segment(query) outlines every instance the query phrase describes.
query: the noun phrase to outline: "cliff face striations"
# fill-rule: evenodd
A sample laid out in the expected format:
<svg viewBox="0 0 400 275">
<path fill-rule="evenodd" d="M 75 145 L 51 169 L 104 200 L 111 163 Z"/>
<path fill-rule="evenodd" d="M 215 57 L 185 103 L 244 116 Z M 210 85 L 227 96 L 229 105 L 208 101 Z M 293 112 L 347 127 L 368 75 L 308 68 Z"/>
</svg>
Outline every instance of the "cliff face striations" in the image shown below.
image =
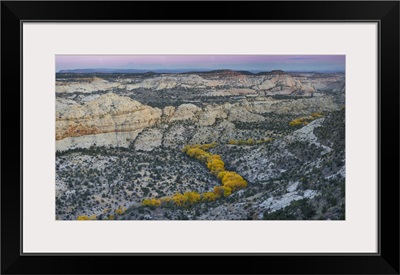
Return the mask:
<svg viewBox="0 0 400 275">
<path fill-rule="evenodd" d="M 126 137 L 128 132 L 132 132 L 128 136 L 133 139 L 141 130 L 154 124 L 160 120 L 162 112 L 160 109 L 144 105 L 127 97 L 122 97 L 112 93 L 108 93 L 84 102 L 80 104 L 71 100 L 57 99 L 56 104 L 56 131 L 57 149 L 68 149 L 66 144 L 72 145 L 69 138 L 75 138 L 74 141 L 79 141 L 78 137 L 97 135 L 101 145 L 113 144 L 119 137 L 117 136 Z M 96 138 L 90 138 L 86 137 L 81 139 L 82 147 L 87 147 L 88 143 L 96 144 Z M 110 135 L 103 135 L 107 133 L 113 133 Z M 106 141 L 109 137 L 109 142 Z"/>
<path fill-rule="evenodd" d="M 159 130 L 150 132 L 156 134 L 158 140 L 162 140 L 164 136 L 169 136 L 168 130 L 175 124 L 185 124 L 186 130 L 181 134 L 178 130 L 175 134 L 178 141 L 193 142 L 204 142 L 213 136 L 225 139 L 229 138 L 229 131 L 221 131 L 226 123 L 231 123 L 230 128 L 235 128 L 234 123 L 273 123 L 273 121 L 267 121 L 265 115 L 273 113 L 287 115 L 299 115 L 307 113 L 311 110 L 321 112 L 334 110 L 338 107 L 331 98 L 327 97 L 300 99 L 293 101 L 285 101 L 263 98 L 249 102 L 245 99 L 235 103 L 211 104 L 201 107 L 194 104 L 182 104 L 176 107 L 168 106 L 162 109 L 142 104 L 125 96 L 121 96 L 111 93 L 101 95 L 84 97 L 80 102 L 67 99 L 56 99 L 56 138 L 57 150 L 61 151 L 76 148 L 86 148 L 93 146 L 128 147 L 137 137 L 139 133 L 148 128 L 154 128 Z M 147 133 L 142 136 L 137 140 L 140 144 L 151 143 L 154 137 Z M 187 127 L 195 128 L 190 139 L 181 137 L 188 131 Z M 146 148 L 150 150 L 155 146 L 161 146 L 161 141 L 157 141 L 154 146 L 147 147 L 142 145 L 135 146 L 135 148 Z M 167 143 L 173 145 L 173 139 L 168 139 Z"/>
</svg>

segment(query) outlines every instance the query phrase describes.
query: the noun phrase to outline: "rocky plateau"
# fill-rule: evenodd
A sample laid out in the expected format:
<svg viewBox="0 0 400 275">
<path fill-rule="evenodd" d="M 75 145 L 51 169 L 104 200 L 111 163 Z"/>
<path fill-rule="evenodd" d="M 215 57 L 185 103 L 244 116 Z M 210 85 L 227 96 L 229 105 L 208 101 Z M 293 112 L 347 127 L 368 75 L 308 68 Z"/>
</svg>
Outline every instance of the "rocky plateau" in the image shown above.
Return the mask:
<svg viewBox="0 0 400 275">
<path fill-rule="evenodd" d="M 255 74 L 225 70 L 209 72 L 170 74 L 84 74 L 62 73 L 56 75 L 56 207 L 57 219 L 75 219 L 80 215 L 95 216 L 99 219 L 137 219 L 158 220 L 191 219 L 209 220 L 234 219 L 242 220 L 273 219 L 344 219 L 344 189 L 345 167 L 344 129 L 345 111 L 345 76 L 340 73 L 296 73 L 274 72 Z M 190 208 L 150 208 L 141 206 L 142 198 L 158 198 L 172 195 L 178 192 L 210 192 L 219 182 L 204 165 L 186 156 L 181 150 L 186 144 L 205 144 L 214 142 L 219 145 L 209 151 L 221 156 L 227 168 L 240 174 L 248 183 L 248 187 L 221 200 L 197 205 Z M 123 213 L 115 214 L 121 207 L 125 209 Z M 300 122 L 294 126 L 296 119 Z"/>
</svg>

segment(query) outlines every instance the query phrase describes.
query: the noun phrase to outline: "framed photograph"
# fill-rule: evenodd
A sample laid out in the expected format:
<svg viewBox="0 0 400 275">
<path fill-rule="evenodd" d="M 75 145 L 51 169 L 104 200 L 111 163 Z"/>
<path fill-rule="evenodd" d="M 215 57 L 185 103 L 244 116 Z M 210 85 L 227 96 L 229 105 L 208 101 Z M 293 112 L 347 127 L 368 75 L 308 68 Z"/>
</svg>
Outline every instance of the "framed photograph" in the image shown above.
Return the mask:
<svg viewBox="0 0 400 275">
<path fill-rule="evenodd" d="M 2 118 L 1 273 L 9 274 L 233 273 L 322 274 L 399 274 L 399 1 L 337 2 L 134 2 L 37 2 L 3 1 L 1 5 L 2 43 Z M 180 271 L 182 259 L 195 269 Z M 221 264 L 237 258 L 243 264 Z"/>
</svg>

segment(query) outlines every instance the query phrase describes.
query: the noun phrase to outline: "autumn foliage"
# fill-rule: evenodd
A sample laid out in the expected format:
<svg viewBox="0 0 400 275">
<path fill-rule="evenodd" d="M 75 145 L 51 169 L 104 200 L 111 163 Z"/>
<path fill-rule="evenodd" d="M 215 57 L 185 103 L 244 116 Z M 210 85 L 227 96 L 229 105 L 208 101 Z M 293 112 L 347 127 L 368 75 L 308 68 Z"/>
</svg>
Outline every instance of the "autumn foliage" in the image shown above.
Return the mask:
<svg viewBox="0 0 400 275">
<path fill-rule="evenodd" d="M 78 216 L 77 219 L 78 220 L 96 220 L 96 215 L 89 216 L 91 217 L 84 215 L 80 215 L 82 216 Z"/>
<path fill-rule="evenodd" d="M 240 175 L 235 172 L 225 171 L 222 172 L 218 174 L 218 178 L 221 179 L 222 185 L 229 188 L 233 191 L 244 188 L 247 186 L 247 181 L 244 180 Z"/>
<path fill-rule="evenodd" d="M 166 197 L 159 199 L 152 198 L 150 199 L 145 199 L 142 203 L 143 206 L 148 206 L 175 205 L 181 207 L 189 207 L 200 202 L 212 202 L 219 198 L 229 196 L 233 192 L 246 187 L 248 183 L 240 175 L 235 172 L 225 170 L 225 164 L 220 155 L 207 152 L 208 150 L 217 146 L 217 143 L 212 143 L 208 144 L 201 144 L 187 145 L 181 150 L 189 156 L 196 159 L 205 164 L 212 174 L 216 176 L 221 181 L 222 185 L 214 187 L 213 192 L 206 192 L 202 194 L 195 192 L 176 193 L 171 197 Z M 251 140 L 252 144 L 253 140 Z"/>
<path fill-rule="evenodd" d="M 305 125 L 306 125 L 310 122 L 318 118 L 323 117 L 323 114 L 315 112 L 312 112 L 310 116 L 306 117 L 302 117 L 295 119 L 290 122 L 289 123 L 290 126 Z"/>
<path fill-rule="evenodd" d="M 195 192 L 188 192 L 184 193 L 184 196 L 186 196 L 189 204 L 192 205 L 196 204 L 197 203 L 201 200 L 201 195 L 199 193 Z"/>
<path fill-rule="evenodd" d="M 225 171 L 225 166 L 223 160 L 222 160 L 220 155 L 211 155 L 207 160 L 206 165 L 207 163 L 207 167 L 210 171 L 210 172 L 216 176 L 218 176 L 218 174 L 224 171 Z"/>
<path fill-rule="evenodd" d="M 213 191 L 216 197 L 218 198 L 223 196 L 226 197 L 230 195 L 231 195 L 232 191 L 232 189 L 228 187 L 224 186 L 215 186 Z"/>
<path fill-rule="evenodd" d="M 211 201 L 215 201 L 217 197 L 215 193 L 213 192 L 206 192 L 202 194 L 202 201 L 208 202 Z"/>
<path fill-rule="evenodd" d="M 159 206 L 161 205 L 161 201 L 160 199 L 152 198 L 150 199 L 145 199 L 142 203 L 143 206 Z"/>
<path fill-rule="evenodd" d="M 126 208 L 124 207 L 120 207 L 122 206 L 118 207 L 119 208 L 115 210 L 115 212 L 116 214 L 120 215 L 126 211 Z"/>
<path fill-rule="evenodd" d="M 178 193 L 176 194 L 172 197 L 172 201 L 178 206 L 188 206 L 193 205 L 199 202 L 201 198 L 201 196 L 199 193 L 195 192 L 187 192 L 183 194 Z"/>
<path fill-rule="evenodd" d="M 197 159 L 205 163 L 207 167 L 213 175 L 217 176 L 221 180 L 222 186 L 215 186 L 213 192 L 214 196 L 212 196 L 210 192 L 203 194 L 203 200 L 211 201 L 222 196 L 227 197 L 234 191 L 247 187 L 247 182 L 240 175 L 235 172 L 225 170 L 225 165 L 220 155 L 215 154 L 211 154 L 205 151 L 208 148 L 212 148 L 216 146 L 214 142 L 213 144 L 197 145 L 187 145 L 183 148 L 183 152 L 187 153 L 188 155 Z M 249 143 L 254 144 L 256 142 L 249 138 Z M 234 140 L 229 143 L 234 143 Z"/>
</svg>

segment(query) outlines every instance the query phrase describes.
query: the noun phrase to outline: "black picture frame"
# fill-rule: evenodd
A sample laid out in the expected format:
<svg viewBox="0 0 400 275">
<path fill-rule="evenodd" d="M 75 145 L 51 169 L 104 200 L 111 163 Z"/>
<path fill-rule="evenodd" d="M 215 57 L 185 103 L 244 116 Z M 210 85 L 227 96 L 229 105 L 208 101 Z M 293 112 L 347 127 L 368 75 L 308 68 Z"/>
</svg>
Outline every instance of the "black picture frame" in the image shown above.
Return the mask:
<svg viewBox="0 0 400 275">
<path fill-rule="evenodd" d="M 267 2 L 263 1 L 251 2 L 196 2 L 72 1 L 51 2 L 47 1 L 1 1 L 1 113 L 2 117 L 1 156 L 1 274 L 123 274 L 127 273 L 160 274 L 199 274 L 203 273 L 240 274 L 399 274 L 399 1 L 297 1 Z M 168 21 L 182 22 L 193 21 L 222 21 L 226 22 L 241 21 L 308 21 L 312 22 L 327 21 L 376 21 L 379 25 L 379 84 L 379 161 L 379 253 L 375 254 L 195 254 L 143 254 L 129 255 L 123 254 L 21 255 L 21 191 L 20 184 L 22 180 L 22 122 L 21 64 L 22 56 L 20 51 L 21 22 L 28 20 L 43 21 L 101 21 L 105 20 Z M 189 271 L 184 266 L 192 267 Z"/>
</svg>

